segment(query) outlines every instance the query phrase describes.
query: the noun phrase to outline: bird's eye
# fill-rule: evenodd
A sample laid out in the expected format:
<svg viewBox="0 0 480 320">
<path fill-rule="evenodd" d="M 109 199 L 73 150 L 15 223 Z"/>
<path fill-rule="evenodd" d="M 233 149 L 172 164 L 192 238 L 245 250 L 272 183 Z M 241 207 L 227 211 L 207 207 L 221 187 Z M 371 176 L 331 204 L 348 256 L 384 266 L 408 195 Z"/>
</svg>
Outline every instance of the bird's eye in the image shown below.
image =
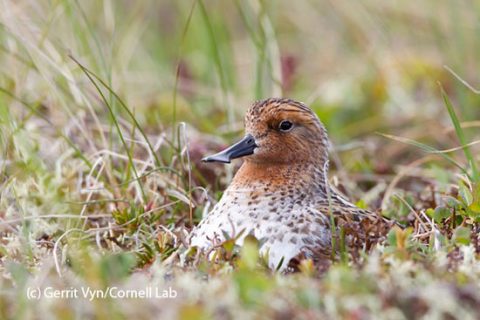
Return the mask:
<svg viewBox="0 0 480 320">
<path fill-rule="evenodd" d="M 284 120 L 280 122 L 279 126 L 279 130 L 285 132 L 290 131 L 292 129 L 293 125 L 293 123 L 287 120 Z"/>
</svg>

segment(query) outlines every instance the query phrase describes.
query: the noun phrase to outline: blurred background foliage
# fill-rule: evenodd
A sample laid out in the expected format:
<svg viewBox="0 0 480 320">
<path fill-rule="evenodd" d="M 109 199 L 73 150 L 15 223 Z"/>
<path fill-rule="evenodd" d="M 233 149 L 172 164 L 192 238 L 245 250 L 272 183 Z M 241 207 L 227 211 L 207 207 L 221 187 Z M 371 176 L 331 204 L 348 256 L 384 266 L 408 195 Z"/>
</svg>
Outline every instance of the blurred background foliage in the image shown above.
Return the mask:
<svg viewBox="0 0 480 320">
<path fill-rule="evenodd" d="M 480 1 L 338 1 L 195 0 L 191 1 L 123 0 L 0 0 L 0 271 L 0 287 L 11 290 L 0 297 L 0 315 L 36 316 L 31 310 L 46 310 L 58 316 L 89 315 L 108 317 L 112 306 L 119 308 L 113 317 L 148 314 L 166 306 L 141 302 L 144 309 L 116 302 L 89 304 L 84 314 L 73 310 L 60 301 L 27 309 L 23 288 L 35 284 L 65 286 L 82 284 L 102 287 L 119 281 L 163 284 L 172 276 L 186 299 L 169 305 L 187 318 L 191 314 L 223 315 L 222 310 L 211 306 L 211 299 L 235 309 L 237 300 L 270 316 L 294 314 L 300 308 L 308 316 L 311 308 L 324 317 L 357 316 L 390 310 L 393 319 L 398 313 L 410 318 L 427 312 L 429 305 L 441 315 L 469 314 L 455 302 L 469 295 L 472 306 L 480 305 L 480 299 L 465 288 L 445 289 L 452 283 L 478 283 L 478 265 L 468 244 L 478 245 L 476 238 L 480 196 L 479 180 L 471 179 L 425 145 L 441 150 L 459 147 L 462 143 L 479 142 L 480 41 Z M 169 274 L 157 262 L 172 259 L 187 231 L 220 195 L 232 174 L 232 167 L 203 167 L 198 159 L 242 136 L 243 114 L 252 101 L 269 97 L 289 97 L 310 105 L 325 124 L 332 140 L 332 182 L 362 207 L 378 210 L 412 228 L 390 233 L 387 251 L 375 254 L 363 271 L 336 265 L 323 282 L 310 282 L 311 266 L 303 265 L 303 274 L 290 278 L 272 277 L 252 267 L 259 257 L 247 255 L 232 279 L 219 277 L 206 284 L 188 273 Z M 456 149 L 448 155 L 470 174 L 478 160 L 478 145 L 471 145 L 473 156 Z M 231 272 L 230 261 L 215 266 L 203 260 L 199 269 L 203 277 Z M 435 267 L 407 264 L 435 251 L 440 255 Z M 458 118 L 461 133 L 451 125 L 456 120 L 445 106 L 450 103 Z M 430 298 L 440 292 L 452 304 L 444 305 Z M 288 306 L 286 310 L 269 305 L 270 297 Z M 366 283 L 364 291 L 351 290 L 358 282 Z M 240 309 L 239 314 L 250 316 L 250 309 Z M 403 137 L 423 143 L 419 148 Z M 461 271 L 450 274 L 453 262 Z M 133 266 L 143 271 L 131 274 Z M 399 292 L 387 288 L 393 283 Z M 62 281 L 53 276 L 64 273 Z M 437 252 L 440 245 L 448 250 Z"/>
<path fill-rule="evenodd" d="M 150 135 L 175 132 L 180 121 L 187 122 L 187 127 L 208 135 L 189 134 L 194 162 L 211 149 L 219 149 L 213 142 L 227 144 L 241 136 L 244 110 L 256 99 L 277 96 L 291 97 L 311 105 L 326 126 L 341 161 L 346 172 L 392 174 L 396 172 L 393 164 L 402 165 L 418 159 L 418 150 L 378 136 L 378 132 L 405 137 L 442 149 L 459 146 L 440 92 L 442 86 L 456 109 L 464 128 L 467 141 L 473 141 L 478 130 L 478 95 L 455 77 L 450 70 L 472 87 L 478 87 L 478 5 L 477 1 L 404 3 L 393 1 L 303 1 L 293 4 L 287 1 L 80 1 L 3 1 L 1 29 L 1 113 L 7 124 L 2 133 L 3 149 L 8 150 L 8 142 L 11 120 L 20 120 L 20 126 L 39 118 L 47 118 L 36 129 L 30 128 L 16 134 L 30 136 L 36 132 L 75 135 L 68 143 L 76 150 L 76 155 L 85 157 L 84 145 L 119 150 L 115 135 L 95 133 L 90 138 L 83 128 L 106 124 L 113 131 L 117 117 L 133 125 L 128 109 L 143 130 Z M 108 86 L 95 87 L 77 62 L 90 70 Z M 47 139 L 36 146 L 21 139 L 23 149 L 42 151 Z M 29 159 L 28 163 L 35 171 L 40 159 Z M 169 157 L 172 151 L 161 149 L 162 158 Z M 126 103 L 123 108 L 113 91 Z M 99 96 L 99 88 L 106 100 Z"/>
<path fill-rule="evenodd" d="M 443 67 L 448 66 L 469 83 L 476 85 L 479 48 L 477 2 L 445 2 L 399 3 L 395 1 L 364 1 L 358 4 L 347 1 L 301 1 L 293 5 L 287 1 L 212 1 L 202 2 L 180 1 L 107 1 L 102 2 L 88 1 L 4 1 L 2 19 L 3 88 L 29 101 L 43 102 L 53 118 L 65 116 L 62 109 L 54 106 L 76 100 L 75 106 L 65 106 L 75 114 L 82 106 L 71 82 L 80 86 L 86 79 L 68 56 L 70 54 L 98 75 L 128 102 L 144 126 L 171 125 L 173 120 L 184 120 L 196 128 L 215 133 L 222 122 L 239 129 L 244 111 L 253 100 L 273 96 L 290 96 L 311 105 L 328 127 L 332 136 L 343 142 L 362 134 L 408 125 L 412 127 L 418 122 L 445 121 L 437 81 L 443 85 L 466 119 L 474 118 L 479 112 L 470 106 L 478 104 L 478 96 L 468 90 Z M 63 99 L 51 95 L 45 86 L 52 86 L 62 94 Z M 35 81 L 37 77 L 46 77 L 49 81 Z"/>
</svg>

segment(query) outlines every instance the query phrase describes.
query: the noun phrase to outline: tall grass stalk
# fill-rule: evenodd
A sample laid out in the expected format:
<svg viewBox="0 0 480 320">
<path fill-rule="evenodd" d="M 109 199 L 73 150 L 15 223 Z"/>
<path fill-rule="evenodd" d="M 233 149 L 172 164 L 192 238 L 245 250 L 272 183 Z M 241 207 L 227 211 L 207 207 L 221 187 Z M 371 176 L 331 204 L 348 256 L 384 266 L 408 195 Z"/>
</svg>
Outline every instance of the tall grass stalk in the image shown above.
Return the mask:
<svg viewBox="0 0 480 320">
<path fill-rule="evenodd" d="M 146 202 L 146 195 L 138 175 L 137 171 L 133 162 L 132 155 L 123 135 L 122 131 L 116 117 L 117 117 L 108 101 L 100 87 L 94 79 L 101 80 L 96 75 L 85 67 L 72 56 L 70 56 L 73 61 L 78 65 L 90 81 L 94 86 L 101 97 L 110 114 L 115 126 L 117 132 L 122 144 L 124 149 L 127 154 L 129 164 L 142 195 L 143 201 Z M 128 108 L 127 106 L 122 103 L 120 104 L 125 108 L 132 119 L 144 136 L 145 139 L 155 158 L 155 153 L 148 139 L 141 129 L 136 120 L 133 114 Z M 109 91 L 113 93 L 112 89 L 102 81 L 99 82 Z M 121 101 L 116 94 L 114 95 Z"/>
<path fill-rule="evenodd" d="M 460 143 L 463 147 L 462 148 L 466 158 L 469 164 L 469 167 L 472 173 L 471 179 L 476 183 L 480 183 L 480 178 L 477 166 L 476 160 L 473 155 L 466 141 L 465 134 L 454 108 L 449 99 L 442 86 L 440 85 L 441 92 L 443 99 L 451 120 L 454 126 L 457 137 Z"/>
</svg>

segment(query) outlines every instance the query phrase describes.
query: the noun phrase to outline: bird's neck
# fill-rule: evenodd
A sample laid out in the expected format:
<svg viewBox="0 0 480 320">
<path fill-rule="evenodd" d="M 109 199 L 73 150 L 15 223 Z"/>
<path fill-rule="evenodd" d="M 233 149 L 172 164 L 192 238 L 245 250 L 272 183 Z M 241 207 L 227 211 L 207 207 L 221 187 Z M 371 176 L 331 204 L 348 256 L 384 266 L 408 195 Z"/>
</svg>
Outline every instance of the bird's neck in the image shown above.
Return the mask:
<svg viewBox="0 0 480 320">
<path fill-rule="evenodd" d="M 249 161 L 245 161 L 236 174 L 230 186 L 233 189 L 249 189 L 254 188 L 261 192 L 269 193 L 274 192 L 316 192 L 325 190 L 326 186 L 326 180 L 327 166 L 317 163 L 300 163 L 284 164 L 280 163 L 272 164 L 266 164 Z"/>
</svg>

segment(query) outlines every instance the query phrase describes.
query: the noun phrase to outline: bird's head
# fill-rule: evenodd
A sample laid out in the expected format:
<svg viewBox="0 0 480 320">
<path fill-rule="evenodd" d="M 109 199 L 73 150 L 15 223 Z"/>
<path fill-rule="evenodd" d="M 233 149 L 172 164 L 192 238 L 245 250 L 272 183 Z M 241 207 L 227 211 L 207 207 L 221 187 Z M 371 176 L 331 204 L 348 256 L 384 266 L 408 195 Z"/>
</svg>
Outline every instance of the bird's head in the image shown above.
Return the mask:
<svg viewBox="0 0 480 320">
<path fill-rule="evenodd" d="M 327 158 L 328 140 L 326 130 L 314 112 L 304 104 L 290 99 L 271 98 L 254 103 L 248 110 L 245 117 L 245 137 L 228 148 L 216 154 L 202 159 L 207 162 L 220 162 L 229 163 L 232 159 L 244 157 L 245 161 L 262 164 L 266 164 L 313 163 L 323 164 Z"/>
</svg>

